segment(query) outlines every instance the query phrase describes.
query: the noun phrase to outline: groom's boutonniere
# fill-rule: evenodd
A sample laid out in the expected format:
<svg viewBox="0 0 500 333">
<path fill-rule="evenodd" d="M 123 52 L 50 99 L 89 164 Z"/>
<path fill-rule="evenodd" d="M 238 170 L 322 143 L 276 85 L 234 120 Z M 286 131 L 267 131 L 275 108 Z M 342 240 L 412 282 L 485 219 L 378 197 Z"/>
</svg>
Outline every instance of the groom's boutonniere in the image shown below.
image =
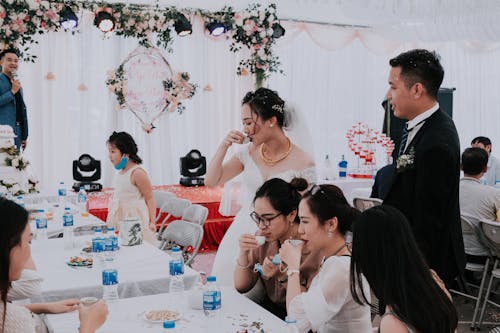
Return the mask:
<svg viewBox="0 0 500 333">
<path fill-rule="evenodd" d="M 415 151 L 414 147 L 411 147 L 408 153 L 404 154 L 399 157 L 398 158 L 396 162 L 396 169 L 399 173 L 407 169 L 412 168 L 413 168 L 414 165 Z"/>
</svg>

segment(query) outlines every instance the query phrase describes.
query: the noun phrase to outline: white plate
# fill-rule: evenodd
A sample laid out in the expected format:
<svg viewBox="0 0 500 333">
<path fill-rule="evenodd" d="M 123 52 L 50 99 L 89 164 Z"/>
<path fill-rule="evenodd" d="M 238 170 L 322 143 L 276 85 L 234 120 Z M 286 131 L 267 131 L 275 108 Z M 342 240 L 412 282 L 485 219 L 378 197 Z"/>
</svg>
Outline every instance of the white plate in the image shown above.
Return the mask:
<svg viewBox="0 0 500 333">
<path fill-rule="evenodd" d="M 176 311 L 168 310 L 163 310 L 151 309 L 153 310 L 148 310 L 141 313 L 140 312 L 140 317 L 144 320 L 151 323 L 156 323 L 163 324 L 164 321 L 168 320 L 172 320 L 176 321 L 182 318 L 182 315 Z M 159 320 L 152 320 L 147 318 L 146 314 L 147 314 L 152 311 L 168 311 L 174 314 L 172 317 L 172 318 L 163 319 Z"/>
</svg>

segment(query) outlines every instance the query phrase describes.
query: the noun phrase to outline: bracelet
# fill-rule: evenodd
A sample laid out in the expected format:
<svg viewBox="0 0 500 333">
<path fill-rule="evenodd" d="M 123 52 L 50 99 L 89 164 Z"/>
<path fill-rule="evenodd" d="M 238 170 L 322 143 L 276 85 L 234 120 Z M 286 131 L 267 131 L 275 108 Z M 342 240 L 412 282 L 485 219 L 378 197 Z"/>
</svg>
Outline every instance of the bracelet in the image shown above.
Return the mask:
<svg viewBox="0 0 500 333">
<path fill-rule="evenodd" d="M 300 274 L 300 271 L 297 269 L 288 269 L 287 271 L 287 275 L 290 276 L 295 273 Z"/>
<path fill-rule="evenodd" d="M 251 265 L 251 263 L 250 263 L 246 266 L 240 264 L 238 259 L 236 259 L 237 268 L 238 266 L 241 269 L 249 269 Z"/>
</svg>

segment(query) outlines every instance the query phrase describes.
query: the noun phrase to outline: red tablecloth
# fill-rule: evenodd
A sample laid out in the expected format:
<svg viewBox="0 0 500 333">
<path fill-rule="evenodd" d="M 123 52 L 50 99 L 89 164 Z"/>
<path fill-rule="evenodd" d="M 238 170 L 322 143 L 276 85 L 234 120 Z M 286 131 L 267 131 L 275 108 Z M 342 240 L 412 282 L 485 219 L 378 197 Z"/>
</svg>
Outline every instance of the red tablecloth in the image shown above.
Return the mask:
<svg viewBox="0 0 500 333">
<path fill-rule="evenodd" d="M 160 186 L 153 186 L 153 190 L 158 190 L 171 192 L 179 198 L 187 199 L 193 203 L 200 204 L 208 208 L 208 215 L 207 220 L 204 225 L 204 235 L 202 243 L 200 247 L 200 252 L 213 251 L 217 249 L 226 231 L 232 222 L 234 217 L 223 216 L 218 212 L 222 193 L 222 187 L 210 188 L 204 186 L 198 187 L 186 187 L 179 185 L 162 185 Z M 101 192 L 93 192 L 89 193 L 87 206 L 88 212 L 106 222 L 108 211 L 108 203 L 114 189 L 106 188 Z M 168 222 L 177 218 L 171 217 Z"/>
</svg>

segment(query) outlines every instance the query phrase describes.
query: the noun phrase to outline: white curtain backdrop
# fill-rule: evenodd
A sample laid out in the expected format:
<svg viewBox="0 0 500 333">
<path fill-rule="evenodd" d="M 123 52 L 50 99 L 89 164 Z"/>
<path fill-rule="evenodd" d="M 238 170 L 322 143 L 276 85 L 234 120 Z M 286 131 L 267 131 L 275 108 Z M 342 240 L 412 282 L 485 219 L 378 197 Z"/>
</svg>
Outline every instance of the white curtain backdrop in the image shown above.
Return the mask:
<svg viewBox="0 0 500 333">
<path fill-rule="evenodd" d="M 213 40 L 203 35 L 200 22 L 196 22 L 194 35 L 184 38 L 174 37 L 173 54 L 164 53 L 174 70 L 189 71 L 192 81 L 199 84 L 198 92 L 193 99 L 186 102 L 187 108 L 183 114 L 169 114 L 160 118 L 152 134 L 146 134 L 130 111 L 115 111 L 115 96 L 108 93 L 105 83 L 107 70 L 116 68 L 137 45 L 137 40 L 115 37 L 103 39 L 101 32 L 94 28 L 88 17 L 80 23 L 81 34 L 55 33 L 42 36 L 33 50 L 39 57 L 35 64 L 22 63 L 19 70 L 28 109 L 30 132 L 26 154 L 40 179 L 45 192 L 54 190 L 59 181 L 72 182 L 72 161 L 85 152 L 101 160 L 103 172 L 102 184 L 112 186 L 113 168 L 107 157 L 106 141 L 112 131 L 127 131 L 133 135 L 139 147 L 139 152 L 154 184 L 166 184 L 177 183 L 179 178 L 179 158 L 194 148 L 198 149 L 210 160 L 219 143 L 231 128 L 241 128 L 239 108 L 241 97 L 253 87 L 252 77 L 238 77 L 235 73 L 238 61 L 246 55 L 229 52 L 229 40 Z M 297 106 L 307 121 L 312 134 L 316 160 L 319 165 L 327 152 L 335 162 L 345 153 L 350 159 L 344 134 L 354 124 L 361 121 L 377 129 L 382 127 L 383 111 L 380 105 L 387 89 L 388 60 L 402 51 L 416 47 L 434 49 L 440 53 L 446 74 L 443 87 L 455 87 L 453 116 L 461 139 L 462 148 L 467 147 L 473 137 L 479 135 L 489 136 L 493 142 L 493 154 L 500 145 L 500 113 L 497 109 L 500 104 L 500 51 L 496 44 L 459 41 L 429 44 L 417 43 L 399 44 L 383 38 L 374 29 L 357 30 L 323 26 L 289 23 L 285 37 L 279 40 L 276 50 L 286 75 L 274 74 L 266 84 Z M 54 80 L 47 80 L 46 75 L 53 72 Z M 204 91 L 205 85 L 210 85 L 213 91 Z M 78 90 L 82 84 L 88 87 L 86 91 Z"/>
</svg>

